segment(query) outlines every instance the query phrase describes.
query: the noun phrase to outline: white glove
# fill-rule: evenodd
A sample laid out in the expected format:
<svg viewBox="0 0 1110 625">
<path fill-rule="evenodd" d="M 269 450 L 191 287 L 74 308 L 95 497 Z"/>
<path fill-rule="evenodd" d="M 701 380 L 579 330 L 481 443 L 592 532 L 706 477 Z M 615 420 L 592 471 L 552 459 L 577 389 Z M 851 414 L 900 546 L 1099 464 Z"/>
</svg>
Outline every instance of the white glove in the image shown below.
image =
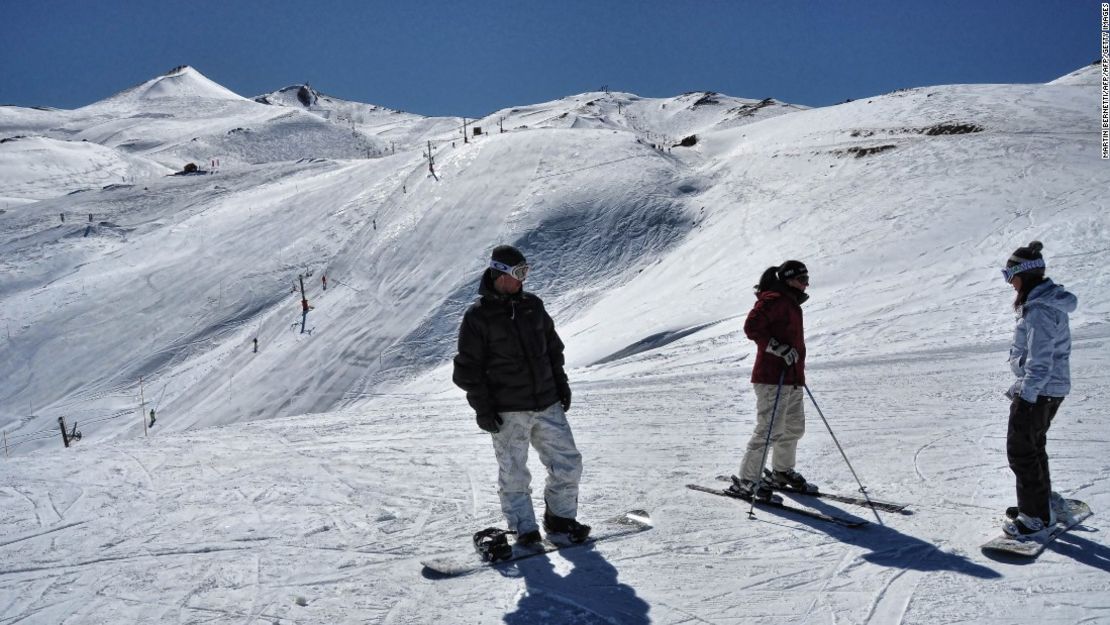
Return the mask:
<svg viewBox="0 0 1110 625">
<path fill-rule="evenodd" d="M 767 352 L 775 355 L 783 359 L 788 367 L 793 365 L 798 359 L 798 354 L 797 350 L 787 344 L 778 341 L 772 337 L 769 342 L 765 350 Z"/>
</svg>

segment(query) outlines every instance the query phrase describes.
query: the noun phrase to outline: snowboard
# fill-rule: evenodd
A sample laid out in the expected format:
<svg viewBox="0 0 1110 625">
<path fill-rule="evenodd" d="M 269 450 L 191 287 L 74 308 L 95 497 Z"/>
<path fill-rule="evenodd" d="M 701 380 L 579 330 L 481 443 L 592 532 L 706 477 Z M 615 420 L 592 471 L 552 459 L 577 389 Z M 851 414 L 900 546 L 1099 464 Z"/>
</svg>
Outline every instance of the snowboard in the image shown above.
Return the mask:
<svg viewBox="0 0 1110 625">
<path fill-rule="evenodd" d="M 1082 522 L 1093 514 L 1088 505 L 1081 501 L 1073 499 L 1066 499 L 1067 511 L 1057 511 L 1058 521 L 1047 535 L 1039 539 L 1012 537 L 1004 534 L 989 541 L 981 546 L 981 550 L 987 553 L 1006 554 L 1031 558 L 1037 557 L 1054 540 Z"/>
<path fill-rule="evenodd" d="M 475 552 L 451 554 L 432 558 L 422 561 L 424 576 L 435 579 L 460 576 L 561 550 L 591 545 L 597 542 L 631 535 L 651 529 L 652 523 L 649 513 L 643 510 L 631 510 L 624 513 L 597 523 L 592 529 L 589 537 L 584 542 L 574 543 L 557 534 L 549 535 L 539 543 L 526 546 L 512 545 L 512 554 L 507 558 L 490 562 L 483 560 L 481 555 Z"/>
</svg>

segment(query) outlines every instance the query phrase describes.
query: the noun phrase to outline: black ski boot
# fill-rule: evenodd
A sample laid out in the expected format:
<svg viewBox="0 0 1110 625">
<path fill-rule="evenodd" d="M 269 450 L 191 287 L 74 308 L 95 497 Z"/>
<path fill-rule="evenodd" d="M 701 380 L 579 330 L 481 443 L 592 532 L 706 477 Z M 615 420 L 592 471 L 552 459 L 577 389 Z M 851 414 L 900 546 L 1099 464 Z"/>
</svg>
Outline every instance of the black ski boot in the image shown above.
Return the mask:
<svg viewBox="0 0 1110 625">
<path fill-rule="evenodd" d="M 810 483 L 799 473 L 792 469 L 784 471 L 774 471 L 770 473 L 770 480 L 773 486 L 781 488 L 794 490 L 805 493 L 814 493 L 818 491 L 817 486 Z"/>
<path fill-rule="evenodd" d="M 529 547 L 542 543 L 542 536 L 538 530 L 534 530 L 522 533 L 518 533 L 515 543 L 522 546 Z"/>
<path fill-rule="evenodd" d="M 487 562 L 495 562 L 506 559 L 512 556 L 512 548 L 507 539 L 508 531 L 491 527 L 480 531 L 474 534 L 473 541 L 476 550 L 482 559 Z"/>
<path fill-rule="evenodd" d="M 735 476 L 731 476 L 732 483 L 727 490 L 730 494 L 749 501 L 754 498 L 757 501 L 776 503 L 781 503 L 782 498 L 774 494 L 772 489 L 768 483 L 764 480 L 760 480 L 756 483 L 751 480 L 743 480 Z"/>
<path fill-rule="evenodd" d="M 549 511 L 545 511 L 543 523 L 545 531 L 549 534 L 565 534 L 572 543 L 582 543 L 587 539 L 591 530 L 590 526 L 580 523 L 572 518 L 561 517 L 553 514 Z"/>
<path fill-rule="evenodd" d="M 1050 499 L 1050 520 L 1046 525 L 1050 526 L 1062 521 L 1066 524 L 1068 519 L 1067 503 L 1054 491 L 1051 495 L 1055 498 Z M 1020 514 L 1020 510 L 1018 506 L 1011 506 L 1006 508 L 1005 517 L 1012 521 L 1017 520 Z"/>
<path fill-rule="evenodd" d="M 1047 536 L 1052 524 L 1046 524 L 1044 520 L 1034 517 L 1029 516 L 1023 513 L 1019 513 L 1015 519 L 1006 521 L 1003 525 L 1003 532 L 1009 536 L 1020 539 L 1030 539 L 1039 540 Z"/>
</svg>

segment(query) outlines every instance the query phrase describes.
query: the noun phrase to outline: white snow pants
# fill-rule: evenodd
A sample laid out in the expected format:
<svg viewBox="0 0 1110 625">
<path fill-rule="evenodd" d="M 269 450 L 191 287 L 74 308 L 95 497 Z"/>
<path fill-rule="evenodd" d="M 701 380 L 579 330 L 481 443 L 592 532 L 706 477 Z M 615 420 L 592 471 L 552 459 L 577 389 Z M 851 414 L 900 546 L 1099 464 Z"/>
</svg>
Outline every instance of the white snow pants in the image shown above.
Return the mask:
<svg viewBox="0 0 1110 625">
<path fill-rule="evenodd" d="M 541 461 L 548 471 L 544 493 L 546 504 L 551 513 L 561 517 L 576 518 L 579 481 L 582 473 L 582 461 L 561 405 L 556 403 L 542 411 L 514 411 L 498 413 L 503 420 L 498 433 L 492 434 L 493 444 L 499 467 L 499 496 L 509 529 L 522 533 L 539 529 L 536 519 L 531 496 L 531 475 L 527 466 L 529 444 L 535 447 Z"/>
<path fill-rule="evenodd" d="M 794 469 L 795 465 L 797 443 L 804 433 L 805 425 L 803 401 L 804 397 L 802 388 L 784 384 L 779 398 L 770 439 L 773 453 L 768 454 L 772 459 L 772 470 L 783 471 Z M 747 480 L 757 481 L 762 477 L 764 449 L 766 445 L 768 430 L 778 388 L 776 384 L 753 384 L 757 402 L 757 422 L 740 467 L 739 478 Z"/>
</svg>

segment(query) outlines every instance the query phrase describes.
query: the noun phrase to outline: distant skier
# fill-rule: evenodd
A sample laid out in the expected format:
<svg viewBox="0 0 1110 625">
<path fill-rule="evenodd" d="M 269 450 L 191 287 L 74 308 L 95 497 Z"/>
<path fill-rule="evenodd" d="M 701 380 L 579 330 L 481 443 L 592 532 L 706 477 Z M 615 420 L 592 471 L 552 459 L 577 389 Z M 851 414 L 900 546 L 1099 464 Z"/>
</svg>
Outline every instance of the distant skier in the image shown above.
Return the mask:
<svg viewBox="0 0 1110 625">
<path fill-rule="evenodd" d="M 257 353 L 258 351 L 258 340 L 257 338 L 253 338 L 253 353 Z"/>
<path fill-rule="evenodd" d="M 322 290 L 326 291 L 327 289 L 327 280 L 326 275 L 322 275 Z"/>
<path fill-rule="evenodd" d="M 731 491 L 745 498 L 772 499 L 774 486 L 805 490 L 817 490 L 794 469 L 797 444 L 805 429 L 803 398 L 805 354 L 803 319 L 801 305 L 809 298 L 805 293 L 809 283 L 807 267 L 801 261 L 789 260 L 779 266 L 766 269 L 755 288 L 756 301 L 744 324 L 745 335 L 758 345 L 751 379 L 756 397 L 756 427 L 748 443 L 738 477 L 734 476 Z M 772 471 L 770 480 L 764 479 L 762 465 L 766 455 L 772 455 Z M 774 421 L 770 437 L 773 454 L 768 454 L 766 448 L 773 411 Z"/>
<path fill-rule="evenodd" d="M 465 312 L 458 336 L 458 353 L 454 360 L 453 382 L 466 391 L 468 403 L 476 410 L 478 427 L 491 433 L 499 468 L 499 495 L 509 530 L 517 532 L 518 544 L 533 544 L 541 540 L 530 493 L 531 476 L 526 464 L 530 441 L 548 472 L 544 493 L 545 509 L 543 524 L 547 533 L 566 534 L 573 542 L 585 541 L 591 528 L 576 521 L 578 492 L 583 463 L 565 415 L 571 404 L 571 392 L 564 368 L 563 344 L 540 298 L 521 289 L 530 269 L 522 253 L 512 246 L 502 245 L 495 248 L 488 268 L 483 273 L 479 287 L 480 299 Z"/>
<path fill-rule="evenodd" d="M 149 416 L 150 418 L 149 423 L 149 427 L 153 427 L 155 425 L 156 419 L 155 413 L 155 409 L 151 408 Z"/>
<path fill-rule="evenodd" d="M 1071 347 L 1069 316 L 1077 307 L 1077 297 L 1045 276 L 1046 265 L 1041 252 L 1044 244 L 1035 240 L 1026 247 L 1017 248 L 1001 272 L 1017 293 L 1013 308 L 1019 314 L 1009 355 L 1009 362 L 1016 379 L 1007 393 L 1011 400 L 1007 434 L 1007 454 L 1010 467 L 1015 474 L 1018 505 L 1006 511 L 1010 519 L 1004 523 L 1003 530 L 1007 535 L 1036 537 L 1056 523 L 1056 510 L 1065 505 L 1060 495 L 1052 492 L 1046 444 L 1046 434 L 1061 403 L 1070 390 L 1069 362 Z"/>
</svg>

